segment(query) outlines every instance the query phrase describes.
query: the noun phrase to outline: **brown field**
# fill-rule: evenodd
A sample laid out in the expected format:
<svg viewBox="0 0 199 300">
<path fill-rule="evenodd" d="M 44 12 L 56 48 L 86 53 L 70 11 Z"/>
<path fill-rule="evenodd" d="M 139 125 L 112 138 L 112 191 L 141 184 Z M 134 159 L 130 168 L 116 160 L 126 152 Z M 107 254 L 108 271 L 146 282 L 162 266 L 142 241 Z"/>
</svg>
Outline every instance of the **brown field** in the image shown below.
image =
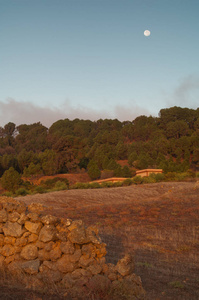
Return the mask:
<svg viewBox="0 0 199 300">
<path fill-rule="evenodd" d="M 44 204 L 46 208 L 42 213 L 44 214 L 48 213 L 67 218 L 76 219 L 83 219 L 86 225 L 95 224 L 99 227 L 102 239 L 107 245 L 107 261 L 114 263 L 126 253 L 134 253 L 135 259 L 135 273 L 141 277 L 145 289 L 147 293 L 147 300 L 163 300 L 167 299 L 178 300 L 194 300 L 199 299 L 199 182 L 170 182 L 140 185 L 134 185 L 127 187 L 86 190 L 73 190 L 54 192 L 47 194 L 40 194 L 16 198 L 25 202 L 28 206 L 31 202 Z M 34 297 L 30 299 L 46 299 Z M 5 299 L 16 299 L 14 298 L 4 298 Z"/>
</svg>

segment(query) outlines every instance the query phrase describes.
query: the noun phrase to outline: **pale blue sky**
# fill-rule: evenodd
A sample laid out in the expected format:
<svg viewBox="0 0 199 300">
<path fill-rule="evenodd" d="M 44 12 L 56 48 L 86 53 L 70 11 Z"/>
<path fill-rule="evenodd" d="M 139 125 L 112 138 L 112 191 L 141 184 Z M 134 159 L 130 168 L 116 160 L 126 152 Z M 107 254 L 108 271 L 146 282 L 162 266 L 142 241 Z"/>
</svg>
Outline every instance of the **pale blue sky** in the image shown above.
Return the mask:
<svg viewBox="0 0 199 300">
<path fill-rule="evenodd" d="M 55 121 L 61 118 L 88 118 L 94 120 L 101 118 L 117 118 L 121 120 L 132 120 L 137 116 L 143 114 L 157 116 L 159 109 L 176 105 L 184 107 L 197 108 L 199 97 L 199 0 L 0 0 L 0 127 L 10 121 L 20 124 L 41 121 L 44 125 L 49 126 Z M 152 32 L 149 37 L 145 37 L 143 33 L 146 28 Z"/>
</svg>

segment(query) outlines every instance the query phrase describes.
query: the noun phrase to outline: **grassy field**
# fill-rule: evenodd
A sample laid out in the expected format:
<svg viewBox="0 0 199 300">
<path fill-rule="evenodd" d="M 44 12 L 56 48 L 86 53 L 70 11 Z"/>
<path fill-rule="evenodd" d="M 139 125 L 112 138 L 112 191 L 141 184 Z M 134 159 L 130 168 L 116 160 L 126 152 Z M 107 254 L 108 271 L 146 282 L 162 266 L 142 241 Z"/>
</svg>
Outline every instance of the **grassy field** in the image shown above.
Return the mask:
<svg viewBox="0 0 199 300">
<path fill-rule="evenodd" d="M 171 182 L 137 185 L 127 187 L 87 190 L 71 190 L 55 192 L 47 194 L 40 194 L 16 198 L 24 201 L 28 205 L 32 203 L 41 203 L 46 207 L 42 214 L 50 213 L 67 218 L 76 219 L 83 219 L 86 225 L 95 224 L 99 227 L 101 239 L 107 244 L 107 261 L 114 263 L 126 253 L 134 253 L 135 261 L 135 273 L 141 277 L 145 289 L 147 293 L 147 299 L 153 300 L 164 299 L 195 300 L 199 298 L 199 187 L 199 182 Z"/>
</svg>

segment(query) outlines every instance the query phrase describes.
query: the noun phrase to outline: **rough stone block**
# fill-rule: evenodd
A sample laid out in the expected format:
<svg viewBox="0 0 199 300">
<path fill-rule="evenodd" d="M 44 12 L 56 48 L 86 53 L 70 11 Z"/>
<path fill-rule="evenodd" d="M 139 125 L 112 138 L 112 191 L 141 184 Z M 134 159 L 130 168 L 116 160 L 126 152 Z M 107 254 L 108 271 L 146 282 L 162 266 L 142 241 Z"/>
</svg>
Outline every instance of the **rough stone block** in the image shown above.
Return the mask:
<svg viewBox="0 0 199 300">
<path fill-rule="evenodd" d="M 35 259 L 37 260 L 31 260 L 23 262 L 20 265 L 21 269 L 25 272 L 32 275 L 35 274 L 37 274 L 39 270 L 40 263 L 39 259 Z"/>
<path fill-rule="evenodd" d="M 73 254 L 75 250 L 74 244 L 72 242 L 68 241 L 66 242 L 62 242 L 60 246 L 61 251 L 65 254 Z"/>
<path fill-rule="evenodd" d="M 8 222 L 6 223 L 5 224 L 2 229 L 3 229 L 4 235 L 7 236 L 20 237 L 24 232 L 24 230 L 23 230 L 21 225 L 17 223 Z"/>
<path fill-rule="evenodd" d="M 3 210 L 0 210 L 0 222 L 6 222 L 8 219 L 8 215 L 5 209 L 1 209 Z"/>
<path fill-rule="evenodd" d="M 9 214 L 8 215 L 8 220 L 11 222 L 17 222 L 20 218 L 20 214 L 16 211 L 13 212 Z"/>
<path fill-rule="evenodd" d="M 39 236 L 39 240 L 46 243 L 47 242 L 56 240 L 56 235 L 57 231 L 54 225 L 45 225 L 41 230 Z"/>
<path fill-rule="evenodd" d="M 26 221 L 24 226 L 25 226 L 26 229 L 32 233 L 36 234 L 40 234 L 39 233 L 42 227 L 42 223 L 40 222 L 36 222 Z"/>
<path fill-rule="evenodd" d="M 70 273 L 74 271 L 75 267 L 74 262 L 73 264 L 70 260 L 70 255 L 66 255 L 64 254 L 61 258 L 57 260 L 57 267 L 60 272 L 65 273 Z"/>
<path fill-rule="evenodd" d="M 24 259 L 29 260 L 33 260 L 37 258 L 38 256 L 38 251 L 37 247 L 33 244 L 29 244 L 27 245 L 22 249 L 21 253 L 21 257 Z"/>
<path fill-rule="evenodd" d="M 15 252 L 15 247 L 13 245 L 7 244 L 3 246 L 0 250 L 0 254 L 6 257 L 9 256 L 13 255 Z"/>
</svg>

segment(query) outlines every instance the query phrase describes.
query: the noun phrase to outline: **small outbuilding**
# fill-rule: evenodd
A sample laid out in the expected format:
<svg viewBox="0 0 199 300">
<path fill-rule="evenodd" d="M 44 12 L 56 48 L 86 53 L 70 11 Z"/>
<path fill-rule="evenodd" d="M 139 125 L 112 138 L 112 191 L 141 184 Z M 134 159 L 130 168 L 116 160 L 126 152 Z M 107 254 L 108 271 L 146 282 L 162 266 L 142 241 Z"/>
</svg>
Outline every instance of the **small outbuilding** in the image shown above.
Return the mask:
<svg viewBox="0 0 199 300">
<path fill-rule="evenodd" d="M 140 176 L 143 177 L 148 176 L 153 173 L 156 174 L 163 173 L 163 170 L 161 169 L 142 169 L 144 170 L 140 170 L 136 171 L 136 176 Z"/>
</svg>

